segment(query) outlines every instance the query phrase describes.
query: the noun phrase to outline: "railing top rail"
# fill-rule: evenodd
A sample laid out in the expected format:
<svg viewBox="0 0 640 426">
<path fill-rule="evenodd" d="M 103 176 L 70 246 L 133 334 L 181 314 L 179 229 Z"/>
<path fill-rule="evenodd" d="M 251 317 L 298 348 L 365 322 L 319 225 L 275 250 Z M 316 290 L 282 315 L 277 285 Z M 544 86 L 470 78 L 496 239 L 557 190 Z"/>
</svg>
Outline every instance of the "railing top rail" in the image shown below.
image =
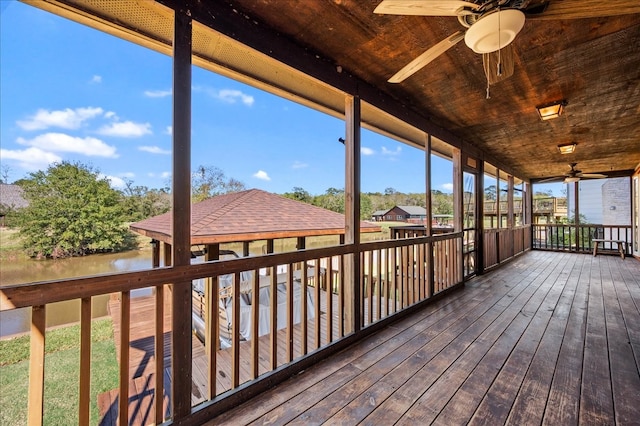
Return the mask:
<svg viewBox="0 0 640 426">
<path fill-rule="evenodd" d="M 354 252 L 354 245 L 342 245 L 324 248 L 306 249 L 293 252 L 269 254 L 259 256 L 215 261 L 185 266 L 164 267 L 139 271 L 108 274 L 41 282 L 18 284 L 0 287 L 0 311 L 45 304 L 149 287 L 172 283 L 182 283 L 206 277 L 217 276 L 278 265 L 301 262 L 313 259 L 339 256 Z M 360 243 L 360 251 L 399 247 L 458 238 L 462 238 L 462 232 L 394 240 Z"/>
</svg>

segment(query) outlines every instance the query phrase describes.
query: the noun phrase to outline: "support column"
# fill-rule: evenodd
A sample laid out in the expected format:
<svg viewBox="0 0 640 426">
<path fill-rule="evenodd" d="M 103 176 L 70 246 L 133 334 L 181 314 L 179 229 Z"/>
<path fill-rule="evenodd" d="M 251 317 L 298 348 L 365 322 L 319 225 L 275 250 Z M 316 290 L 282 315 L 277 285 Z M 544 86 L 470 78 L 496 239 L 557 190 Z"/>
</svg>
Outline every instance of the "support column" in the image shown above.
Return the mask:
<svg viewBox="0 0 640 426">
<path fill-rule="evenodd" d="M 427 134 L 425 142 L 425 200 L 427 220 L 425 224 L 425 235 L 430 236 L 432 235 L 433 212 L 432 207 L 432 186 L 431 171 L 432 167 L 431 162 L 431 150 L 432 138 L 431 134 Z M 427 257 L 428 261 L 427 288 L 427 297 L 433 296 L 434 292 L 434 243 L 428 243 L 427 246 L 428 253 Z"/>
<path fill-rule="evenodd" d="M 191 86 L 192 24 L 188 1 L 175 11 L 173 50 L 173 186 L 172 190 L 173 202 L 173 239 L 172 243 L 174 267 L 186 267 L 190 265 L 191 179 Z M 172 394 L 172 415 L 174 421 L 187 417 L 191 410 L 192 354 L 191 329 L 192 302 L 190 281 L 173 282 L 172 301 Z"/>
<path fill-rule="evenodd" d="M 345 151 L 346 169 L 345 184 L 345 244 L 352 244 L 354 248 L 352 254 L 346 256 L 345 263 L 345 283 L 344 287 L 345 295 L 344 309 L 345 335 L 361 329 L 361 318 L 360 269 L 360 251 L 359 247 L 360 241 L 360 165 L 360 150 L 361 144 L 360 135 L 361 105 L 359 96 L 347 96 L 345 100 L 345 122 L 346 128 Z"/>
</svg>

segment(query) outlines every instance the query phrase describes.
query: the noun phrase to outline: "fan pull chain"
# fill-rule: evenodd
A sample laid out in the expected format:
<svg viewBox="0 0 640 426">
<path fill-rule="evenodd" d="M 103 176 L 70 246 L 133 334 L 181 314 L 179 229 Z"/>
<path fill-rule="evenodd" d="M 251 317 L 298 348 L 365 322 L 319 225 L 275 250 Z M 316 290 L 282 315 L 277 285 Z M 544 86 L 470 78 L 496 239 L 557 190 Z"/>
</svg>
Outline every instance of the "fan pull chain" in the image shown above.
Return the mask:
<svg viewBox="0 0 640 426">
<path fill-rule="evenodd" d="M 490 99 L 490 85 L 489 80 L 487 77 L 487 82 L 486 95 L 486 99 Z"/>
</svg>

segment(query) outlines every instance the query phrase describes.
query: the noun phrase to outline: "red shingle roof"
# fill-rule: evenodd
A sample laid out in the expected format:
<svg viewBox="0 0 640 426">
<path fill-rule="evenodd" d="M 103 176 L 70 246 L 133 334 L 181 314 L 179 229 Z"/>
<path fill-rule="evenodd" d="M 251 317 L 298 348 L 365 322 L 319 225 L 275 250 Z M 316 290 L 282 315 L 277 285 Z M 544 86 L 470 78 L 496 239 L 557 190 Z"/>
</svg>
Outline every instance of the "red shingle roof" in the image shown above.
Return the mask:
<svg viewBox="0 0 640 426">
<path fill-rule="evenodd" d="M 191 243 L 197 244 L 250 241 L 255 240 L 293 237 L 343 234 L 345 225 L 344 215 L 257 189 L 217 196 L 192 205 Z M 130 230 L 171 244 L 172 211 L 130 225 Z M 362 221 L 361 232 L 377 232 L 381 227 Z"/>
</svg>

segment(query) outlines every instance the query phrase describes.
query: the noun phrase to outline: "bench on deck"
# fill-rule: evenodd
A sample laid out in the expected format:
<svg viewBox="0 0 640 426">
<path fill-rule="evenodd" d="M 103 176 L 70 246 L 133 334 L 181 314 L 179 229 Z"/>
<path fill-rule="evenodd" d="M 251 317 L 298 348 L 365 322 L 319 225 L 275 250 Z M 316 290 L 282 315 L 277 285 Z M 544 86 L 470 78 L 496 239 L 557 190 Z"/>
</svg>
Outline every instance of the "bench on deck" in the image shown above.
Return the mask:
<svg viewBox="0 0 640 426">
<path fill-rule="evenodd" d="M 595 257 L 598 252 L 598 247 L 601 242 L 604 248 L 604 243 L 612 243 L 610 244 L 616 243 L 618 251 L 622 259 L 624 260 L 627 249 L 627 243 L 625 240 L 607 239 L 603 239 L 596 238 L 592 239 L 593 247 L 593 256 Z"/>
</svg>

